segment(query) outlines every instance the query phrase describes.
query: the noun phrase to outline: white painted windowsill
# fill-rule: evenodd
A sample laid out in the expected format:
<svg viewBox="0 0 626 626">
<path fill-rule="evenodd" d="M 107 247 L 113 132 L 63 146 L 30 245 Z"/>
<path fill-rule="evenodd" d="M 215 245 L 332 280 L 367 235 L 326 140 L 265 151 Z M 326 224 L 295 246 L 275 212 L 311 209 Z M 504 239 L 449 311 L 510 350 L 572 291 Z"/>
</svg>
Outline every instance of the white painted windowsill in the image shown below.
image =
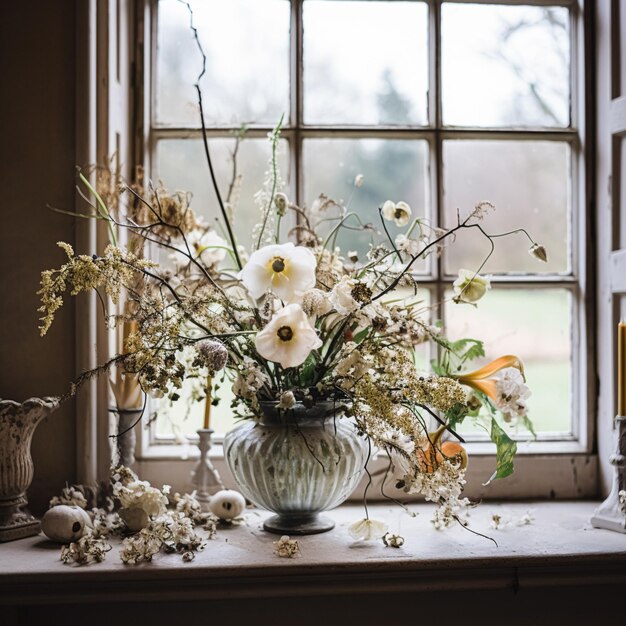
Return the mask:
<svg viewBox="0 0 626 626">
<path fill-rule="evenodd" d="M 301 556 L 291 559 L 275 556 L 273 543 L 278 537 L 260 529 L 267 512 L 249 508 L 244 525 L 222 528 L 191 563 L 184 563 L 179 555 L 160 554 L 150 563 L 127 567 L 119 561 L 117 541 L 104 563 L 80 567 L 63 565 L 59 560 L 60 547 L 39 536 L 0 545 L 0 606 L 14 606 L 54 604 L 149 601 L 215 601 L 230 598 L 286 598 L 296 596 L 332 596 L 356 593 L 386 594 L 442 590 L 455 591 L 511 589 L 516 592 L 526 588 L 617 584 L 626 585 L 626 535 L 592 528 L 589 521 L 597 502 L 557 502 L 484 503 L 472 511 L 471 527 L 495 539 L 499 546 L 458 526 L 436 532 L 429 523 L 433 508 L 425 503 L 410 507 L 418 515 L 412 518 L 399 507 L 377 504 L 370 506 L 370 518 L 387 521 L 391 532 L 403 535 L 406 544 L 400 549 L 384 547 L 381 541 L 354 543 L 349 536 L 347 526 L 363 516 L 363 507 L 351 503 L 328 513 L 336 522 L 336 528 L 327 534 L 299 537 Z M 489 527 L 494 512 L 511 522 L 499 531 Z M 530 510 L 536 520 L 532 524 L 519 526 L 514 523 Z"/>
</svg>

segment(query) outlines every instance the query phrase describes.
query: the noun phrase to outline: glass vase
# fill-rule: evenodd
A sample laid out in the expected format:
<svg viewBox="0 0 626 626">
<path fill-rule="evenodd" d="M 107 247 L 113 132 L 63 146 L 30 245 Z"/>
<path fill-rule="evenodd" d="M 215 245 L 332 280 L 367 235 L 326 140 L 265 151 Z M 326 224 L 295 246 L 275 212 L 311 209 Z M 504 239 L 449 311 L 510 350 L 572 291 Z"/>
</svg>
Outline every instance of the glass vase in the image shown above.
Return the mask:
<svg viewBox="0 0 626 626">
<path fill-rule="evenodd" d="M 259 420 L 249 420 L 229 432 L 225 437 L 224 446 L 225 457 L 241 492 L 256 505 L 277 513 L 264 522 L 265 530 L 280 534 L 306 535 L 330 531 L 335 525 L 330 518 L 318 514 L 340 505 L 354 490 L 364 470 L 368 454 L 368 440 L 358 433 L 352 420 L 343 416 L 343 407 L 333 402 L 322 402 L 309 407 L 298 403 L 290 410 L 280 410 L 275 403 L 262 403 L 263 414 Z"/>
</svg>

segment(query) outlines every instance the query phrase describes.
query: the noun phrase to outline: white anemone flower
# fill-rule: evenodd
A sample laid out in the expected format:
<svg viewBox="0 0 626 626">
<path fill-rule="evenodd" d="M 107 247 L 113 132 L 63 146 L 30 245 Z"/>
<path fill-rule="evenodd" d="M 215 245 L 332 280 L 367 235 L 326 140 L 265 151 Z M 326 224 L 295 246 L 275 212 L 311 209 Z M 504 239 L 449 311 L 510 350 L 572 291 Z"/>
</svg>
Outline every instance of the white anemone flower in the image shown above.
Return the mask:
<svg viewBox="0 0 626 626">
<path fill-rule="evenodd" d="M 458 278 L 454 281 L 453 285 L 455 297 L 459 300 L 470 303 L 475 303 L 482 298 L 491 286 L 489 278 L 481 276 L 470 270 L 464 269 L 460 269 Z"/>
<path fill-rule="evenodd" d="M 368 541 L 380 539 L 388 532 L 388 526 L 385 522 L 369 519 L 363 519 L 351 524 L 348 528 L 348 532 L 355 541 Z"/>
<path fill-rule="evenodd" d="M 177 252 L 172 252 L 170 256 L 178 268 L 182 268 L 190 264 L 189 254 L 196 260 L 201 259 L 204 264 L 209 267 L 217 266 L 226 256 L 228 245 L 226 241 L 213 230 L 196 229 L 186 234 L 186 239 L 187 245 L 181 241 L 176 244 Z"/>
<path fill-rule="evenodd" d="M 255 344 L 257 351 L 262 357 L 274 362 L 278 362 L 284 368 L 295 367 L 302 364 L 306 359 L 312 350 L 320 347 L 322 343 L 303 310 L 299 304 L 294 303 L 286 306 L 277 312 L 263 330 L 256 335 Z"/>
<path fill-rule="evenodd" d="M 240 273 L 239 277 L 253 298 L 257 299 L 264 295 L 270 289 L 279 298 L 284 301 L 289 301 L 315 286 L 316 280 L 316 260 L 310 249 L 302 246 L 295 246 L 292 242 L 280 245 L 268 245 L 252 253 L 249 260 Z"/>
<path fill-rule="evenodd" d="M 397 203 L 389 200 L 383 204 L 382 211 L 383 216 L 385 219 L 394 221 L 397 226 L 402 227 L 408 224 L 412 213 L 410 206 L 405 202 L 401 201 Z"/>
</svg>

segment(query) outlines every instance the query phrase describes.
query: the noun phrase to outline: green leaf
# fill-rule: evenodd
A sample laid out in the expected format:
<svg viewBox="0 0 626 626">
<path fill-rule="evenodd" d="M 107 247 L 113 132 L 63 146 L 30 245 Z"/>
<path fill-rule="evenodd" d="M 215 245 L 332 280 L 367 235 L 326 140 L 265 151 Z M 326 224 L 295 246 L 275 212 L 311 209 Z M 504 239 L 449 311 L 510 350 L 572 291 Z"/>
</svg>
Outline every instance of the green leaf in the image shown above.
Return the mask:
<svg viewBox="0 0 626 626">
<path fill-rule="evenodd" d="M 439 376 L 447 376 L 449 373 L 446 368 L 437 361 L 438 360 L 433 359 L 432 361 L 431 359 L 431 367 L 434 373 Z"/>
<path fill-rule="evenodd" d="M 503 478 L 512 474 L 514 469 L 513 460 L 517 450 L 517 445 L 498 424 L 496 420 L 492 417 L 491 424 L 491 431 L 490 435 L 491 439 L 496 445 L 496 469 L 494 473 L 484 485 L 487 485 L 495 479 L 499 478 Z"/>
<path fill-rule="evenodd" d="M 468 414 L 467 406 L 463 404 L 457 404 L 446 412 L 447 423 L 449 427 L 453 428 L 457 425 L 461 423 Z"/>
<path fill-rule="evenodd" d="M 104 202 L 93 186 L 92 186 L 87 178 L 79 170 L 79 178 L 81 181 L 94 197 L 96 201 L 97 208 L 102 218 L 107 220 L 110 240 L 113 245 L 117 247 L 117 241 L 113 227 L 109 211 Z"/>
<path fill-rule="evenodd" d="M 472 360 L 480 357 L 485 356 L 484 345 L 482 341 L 470 338 L 464 338 L 450 343 L 449 346 L 451 351 L 463 361 L 468 360 Z"/>
<path fill-rule="evenodd" d="M 365 339 L 370 331 L 369 327 L 359 331 L 355 336 L 354 334 L 353 340 L 356 344 L 360 344 L 361 343 L 363 339 Z"/>
<path fill-rule="evenodd" d="M 315 369 L 317 363 L 317 359 L 313 353 L 310 353 L 302 366 L 302 369 L 300 375 L 300 379 L 302 386 L 307 386 L 311 385 L 314 379 Z"/>
</svg>

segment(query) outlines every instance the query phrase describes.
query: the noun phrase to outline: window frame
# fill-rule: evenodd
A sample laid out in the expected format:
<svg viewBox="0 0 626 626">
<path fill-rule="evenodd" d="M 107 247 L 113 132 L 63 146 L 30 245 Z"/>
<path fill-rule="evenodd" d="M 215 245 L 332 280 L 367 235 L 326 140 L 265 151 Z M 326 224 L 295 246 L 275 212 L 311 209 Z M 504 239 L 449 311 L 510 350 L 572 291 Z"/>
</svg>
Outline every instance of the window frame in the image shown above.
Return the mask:
<svg viewBox="0 0 626 626">
<path fill-rule="evenodd" d="M 587 192 L 591 163 L 585 151 L 588 113 L 594 94 L 590 79 L 593 58 L 586 51 L 593 10 L 582 0 L 444 0 L 451 3 L 551 6 L 563 6 L 570 9 L 571 85 L 570 127 L 566 128 L 479 128 L 443 126 L 441 107 L 441 0 L 424 0 L 428 7 L 429 63 L 428 120 L 426 126 L 305 125 L 303 114 L 303 30 L 302 7 L 305 0 L 291 0 L 290 31 L 290 117 L 281 134 L 290 144 L 290 194 L 300 205 L 304 199 L 304 180 L 302 166 L 303 141 L 312 137 L 405 139 L 424 139 L 428 142 L 431 192 L 429 215 L 441 224 L 443 216 L 443 142 L 448 139 L 523 140 L 549 140 L 569 143 L 571 159 L 571 275 L 525 275 L 493 276 L 492 283 L 503 288 L 523 287 L 536 288 L 564 287 L 572 293 L 572 436 L 545 437 L 529 446 L 520 445 L 514 497 L 534 496 L 538 493 L 532 474 L 536 462 L 554 476 L 549 488 L 560 497 L 590 496 L 595 493 L 597 458 L 593 453 L 595 425 L 596 383 L 593 366 L 595 361 L 593 319 L 594 293 L 590 270 L 593 266 L 594 244 L 591 236 L 592 204 Z M 136 143 L 135 160 L 151 171 L 159 138 L 200 138 L 201 128 L 157 126 L 154 117 L 156 60 L 158 0 L 138 0 L 137 23 L 136 99 L 135 108 Z M 142 428 L 136 456 L 144 474 L 160 473 L 175 460 L 190 466 L 195 450 L 188 450 L 191 458 L 181 462 L 182 447 L 171 440 L 156 439 L 150 428 Z M 475 441 L 467 446 L 476 470 L 484 479 L 496 459 L 490 443 Z M 445 276 L 439 259 L 434 267 L 427 267 L 431 275 L 419 274 L 420 280 L 440 303 L 443 289 L 450 286 L 455 276 Z M 223 477 L 229 474 L 223 459 L 221 441 L 217 440 L 210 454 Z M 265 138 L 271 127 L 251 125 L 247 133 L 247 138 Z M 234 127 L 211 127 L 206 129 L 209 137 L 230 137 Z M 579 482 L 576 475 L 580 462 L 590 474 L 589 480 Z M 484 497 L 499 497 L 500 490 L 492 485 Z M 468 479 L 474 473 L 470 465 Z"/>
</svg>

